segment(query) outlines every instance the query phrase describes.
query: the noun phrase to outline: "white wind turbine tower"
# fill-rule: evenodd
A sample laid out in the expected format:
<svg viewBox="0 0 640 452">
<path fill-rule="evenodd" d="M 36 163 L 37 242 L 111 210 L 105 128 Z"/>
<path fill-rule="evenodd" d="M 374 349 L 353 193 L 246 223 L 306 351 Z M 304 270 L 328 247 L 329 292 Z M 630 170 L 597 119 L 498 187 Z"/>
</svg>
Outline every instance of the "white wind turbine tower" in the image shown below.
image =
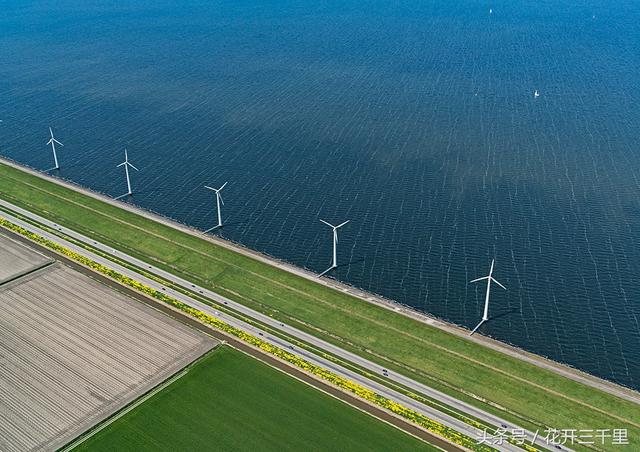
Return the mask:
<svg viewBox="0 0 640 452">
<path fill-rule="evenodd" d="M 55 145 L 58 144 L 61 146 L 65 146 L 62 143 L 55 139 L 51 127 L 49 127 L 51 137 L 47 144 L 48 145 L 50 144 L 52 148 L 55 166 L 51 169 L 59 169 L 59 165 L 58 163 Z"/>
<path fill-rule="evenodd" d="M 348 220 L 336 226 L 333 225 L 324 220 L 320 219 L 321 222 L 329 226 L 333 229 L 333 259 L 331 267 L 330 267 L 319 275 L 318 277 L 324 276 L 323 275 L 337 267 L 337 247 L 338 239 L 337 230 L 341 227 L 347 224 L 351 220 Z"/>
<path fill-rule="evenodd" d="M 220 188 L 216 189 L 209 186 L 205 186 L 205 188 L 214 191 L 216 194 L 217 213 L 218 221 L 217 225 L 205 231 L 205 233 L 209 232 L 215 229 L 223 226 L 222 222 L 221 213 L 221 204 L 224 205 L 224 202 L 221 197 L 220 192 L 227 184 L 229 182 L 225 182 Z"/>
<path fill-rule="evenodd" d="M 131 187 L 129 171 L 128 168 L 130 167 L 137 171 L 139 171 L 137 168 L 128 161 L 128 154 L 126 148 L 125 149 L 125 161 L 118 165 L 116 166 L 119 167 L 124 166 L 127 184 L 127 189 L 128 189 L 127 193 L 123 194 L 115 199 L 119 199 L 126 196 L 132 195 L 132 191 Z"/>
<path fill-rule="evenodd" d="M 479 324 L 474 328 L 470 334 L 473 335 L 478 329 L 481 325 L 489 320 L 488 313 L 489 301 L 491 282 L 494 282 L 504 289 L 506 290 L 506 287 L 496 280 L 492 275 L 494 267 L 494 259 L 492 259 L 489 275 L 484 277 L 478 278 L 469 282 L 472 283 L 480 281 L 487 279 L 487 287 L 486 292 L 484 309 L 483 316 Z"/>
</svg>

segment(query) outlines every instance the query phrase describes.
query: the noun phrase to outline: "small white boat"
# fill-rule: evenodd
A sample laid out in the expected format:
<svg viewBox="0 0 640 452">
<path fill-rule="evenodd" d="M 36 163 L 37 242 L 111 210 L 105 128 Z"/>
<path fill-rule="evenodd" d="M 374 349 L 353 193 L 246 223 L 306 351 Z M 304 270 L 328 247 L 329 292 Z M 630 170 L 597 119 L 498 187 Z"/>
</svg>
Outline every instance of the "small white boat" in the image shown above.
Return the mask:
<svg viewBox="0 0 640 452">
<path fill-rule="evenodd" d="M 535 90 L 534 95 L 535 98 L 538 98 L 540 95 L 538 91 L 539 90 Z"/>
</svg>

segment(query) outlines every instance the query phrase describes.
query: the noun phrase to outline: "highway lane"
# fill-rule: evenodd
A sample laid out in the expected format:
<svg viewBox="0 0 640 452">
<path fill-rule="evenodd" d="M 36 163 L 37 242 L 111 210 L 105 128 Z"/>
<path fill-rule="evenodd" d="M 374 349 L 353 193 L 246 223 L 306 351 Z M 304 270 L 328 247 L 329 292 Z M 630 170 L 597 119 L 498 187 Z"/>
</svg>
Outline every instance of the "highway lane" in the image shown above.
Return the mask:
<svg viewBox="0 0 640 452">
<path fill-rule="evenodd" d="M 556 373 L 565 377 L 640 405 L 640 393 L 559 363 L 533 354 L 482 335 L 469 336 L 469 330 L 434 318 L 425 313 L 383 298 L 378 294 L 372 294 L 334 279 L 317 278 L 317 275 L 288 263 L 259 253 L 235 243 L 229 242 L 217 236 L 203 236 L 204 239 L 216 245 L 303 278 L 317 283 L 367 302 L 393 311 L 467 340 L 475 342 L 485 347 Z M 73 183 L 20 164 L 0 156 L 0 164 L 13 168 L 107 204 L 157 223 L 164 225 L 188 235 L 196 236 L 203 232 L 169 218 L 126 202 L 122 202 Z"/>
<path fill-rule="evenodd" d="M 250 331 L 268 341 L 285 349 L 293 349 L 295 353 L 308 360 L 373 390 L 380 394 L 467 434 L 472 437 L 480 437 L 482 432 L 461 421 L 414 400 L 407 396 L 314 354 L 277 337 L 272 337 L 268 333 L 189 297 L 182 293 L 163 286 L 155 281 L 106 259 L 8 214 L 2 212 L 1 215 L 11 221 L 48 238 L 130 277 L 171 295 L 189 305 L 223 319 L 230 324 L 246 331 Z M 167 280 L 228 306 L 241 313 L 294 337 L 368 370 L 373 373 L 382 374 L 381 366 L 309 334 L 280 322 L 208 290 L 105 245 L 0 199 L 0 205 L 15 211 L 37 222 L 58 230 L 70 236 L 138 267 L 143 268 Z M 507 426 L 508 431 L 519 427 L 492 414 L 483 411 L 395 372 L 389 372 L 384 376 L 392 381 L 403 385 L 417 393 L 426 395 L 444 404 L 496 426 Z M 551 447 L 538 435 L 536 444 L 545 449 Z M 500 448 L 506 450 L 521 450 L 511 445 L 505 445 Z M 527 432 L 528 439 L 536 436 L 532 433 Z"/>
</svg>

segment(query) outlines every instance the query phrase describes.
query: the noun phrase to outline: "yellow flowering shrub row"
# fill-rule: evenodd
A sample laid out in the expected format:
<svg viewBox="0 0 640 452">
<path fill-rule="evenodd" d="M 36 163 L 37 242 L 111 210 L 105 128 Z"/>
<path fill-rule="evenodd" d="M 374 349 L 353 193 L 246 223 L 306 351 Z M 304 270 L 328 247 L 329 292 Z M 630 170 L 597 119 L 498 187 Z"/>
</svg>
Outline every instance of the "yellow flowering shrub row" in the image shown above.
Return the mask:
<svg viewBox="0 0 640 452">
<path fill-rule="evenodd" d="M 463 421 L 463 422 L 480 430 L 484 430 L 486 428 L 485 424 L 479 422 L 466 416 L 459 414 L 456 412 L 450 412 L 449 415 Z M 507 436 L 505 440 L 518 447 L 530 452 L 541 452 L 535 447 L 528 444 L 522 444 L 520 440 L 516 440 L 513 436 Z M 406 395 L 426 405 L 431 405 L 430 401 L 419 395 L 412 392 L 407 391 Z M 489 435 L 494 434 L 499 430 L 497 429 L 489 427 L 487 431 Z"/>
<path fill-rule="evenodd" d="M 89 246 L 84 243 L 66 235 L 62 235 L 56 230 L 45 225 L 39 225 L 39 227 L 49 232 L 67 240 L 79 246 L 108 259 L 120 265 L 133 270 L 140 274 L 157 282 L 189 295 L 189 293 L 185 291 L 179 286 L 174 285 L 173 283 L 143 269 L 133 266 L 127 262 L 106 253 L 97 248 Z M 485 424 L 453 411 L 448 414 L 462 421 L 471 426 L 481 430 L 485 428 Z M 433 406 L 431 401 L 419 395 L 409 391 L 403 391 L 406 395 L 428 406 Z M 535 452 L 539 450 L 527 444 L 521 444 L 511 437 L 505 439 L 529 452 Z M 331 355 L 321 352 L 321 356 L 332 361 L 339 362 Z M 12 213 L 24 221 L 31 223 L 30 219 L 17 213 Z M 244 321 L 251 322 L 251 319 L 243 318 Z M 489 432 L 493 431 L 490 428 Z"/>
<path fill-rule="evenodd" d="M 92 269 L 110 277 L 127 286 L 151 296 L 156 299 L 172 306 L 202 322 L 237 338 L 339 387 L 421 426 L 429 431 L 465 448 L 476 451 L 494 451 L 495 449 L 483 444 L 479 444 L 473 439 L 422 414 L 410 409 L 358 384 L 303 359 L 283 349 L 234 327 L 219 319 L 184 303 L 159 291 L 115 271 L 84 256 L 4 219 L 0 218 L 1 225 Z"/>
</svg>

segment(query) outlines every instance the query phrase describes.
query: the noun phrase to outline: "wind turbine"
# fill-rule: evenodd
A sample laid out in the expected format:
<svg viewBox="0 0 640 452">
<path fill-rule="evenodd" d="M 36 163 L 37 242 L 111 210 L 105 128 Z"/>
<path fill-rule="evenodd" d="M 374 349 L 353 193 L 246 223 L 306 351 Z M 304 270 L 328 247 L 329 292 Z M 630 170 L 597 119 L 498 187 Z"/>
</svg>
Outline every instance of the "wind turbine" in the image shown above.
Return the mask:
<svg viewBox="0 0 640 452">
<path fill-rule="evenodd" d="M 119 199 L 123 197 L 132 195 L 132 191 L 131 186 L 129 172 L 128 168 L 130 167 L 137 171 L 139 171 L 137 168 L 128 161 L 128 154 L 126 148 L 125 149 L 125 161 L 118 165 L 116 166 L 119 167 L 124 166 L 127 184 L 127 189 L 128 189 L 127 193 L 123 194 L 115 199 Z"/>
<path fill-rule="evenodd" d="M 480 281 L 487 279 L 487 287 L 486 292 L 484 309 L 483 316 L 480 322 L 472 331 L 469 335 L 473 335 L 477 331 L 480 326 L 489 320 L 488 313 L 489 301 L 491 282 L 494 282 L 504 289 L 506 290 L 506 287 L 496 280 L 492 275 L 494 267 L 494 259 L 492 259 L 489 275 L 484 277 L 478 278 L 469 282 L 472 283 Z"/>
<path fill-rule="evenodd" d="M 55 166 L 55 167 L 51 169 L 59 169 L 59 165 L 58 163 L 55 145 L 58 144 L 61 146 L 65 146 L 62 143 L 55 139 L 51 127 L 49 127 L 51 137 L 47 144 L 48 145 L 50 144 L 52 148 Z"/>
<path fill-rule="evenodd" d="M 333 229 L 333 259 L 331 267 L 330 267 L 319 275 L 318 277 L 324 276 L 323 275 L 337 267 L 337 247 L 338 239 L 337 230 L 341 227 L 347 224 L 351 220 L 348 220 L 336 226 L 333 225 L 324 220 L 320 219 L 321 222 L 329 226 Z"/>
<path fill-rule="evenodd" d="M 224 206 L 224 202 L 221 197 L 220 192 L 227 184 L 229 182 L 225 182 L 220 188 L 216 189 L 209 186 L 205 186 L 205 188 L 214 191 L 216 194 L 217 213 L 218 221 L 217 225 L 205 231 L 205 233 L 209 232 L 215 229 L 223 226 L 222 222 L 221 213 L 221 202 Z"/>
</svg>

